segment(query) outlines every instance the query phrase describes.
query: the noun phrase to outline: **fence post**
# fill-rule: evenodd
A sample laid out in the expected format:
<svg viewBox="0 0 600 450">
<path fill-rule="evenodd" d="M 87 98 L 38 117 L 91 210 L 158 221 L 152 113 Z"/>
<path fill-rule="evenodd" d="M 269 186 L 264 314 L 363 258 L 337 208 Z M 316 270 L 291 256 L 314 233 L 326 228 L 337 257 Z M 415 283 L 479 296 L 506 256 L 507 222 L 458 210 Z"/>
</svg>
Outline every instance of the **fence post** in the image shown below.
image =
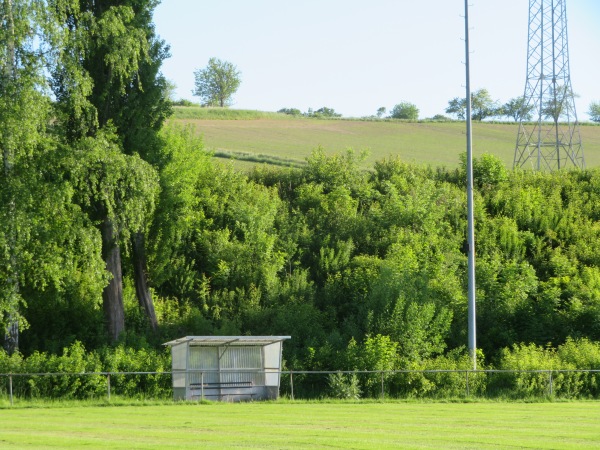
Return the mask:
<svg viewBox="0 0 600 450">
<path fill-rule="evenodd" d="M 551 398 L 553 395 L 553 386 L 552 371 L 549 371 L 549 394 Z"/>
<path fill-rule="evenodd" d="M 291 396 L 291 400 L 294 400 L 294 391 L 293 376 L 293 372 L 294 371 L 290 370 L 290 380 Z"/>
<path fill-rule="evenodd" d="M 204 372 L 201 372 L 201 401 L 204 401 Z"/>
<path fill-rule="evenodd" d="M 13 385 L 12 378 L 12 374 L 13 373 L 9 374 L 9 391 L 10 405 L 13 406 Z"/>
<path fill-rule="evenodd" d="M 468 398 L 470 396 L 469 383 L 469 371 L 467 370 L 465 371 L 466 379 L 466 394 Z"/>
<path fill-rule="evenodd" d="M 108 372 L 107 375 L 107 394 L 108 400 L 110 403 L 111 397 L 111 387 L 110 376 L 110 372 Z"/>
<path fill-rule="evenodd" d="M 382 402 L 384 399 L 384 373 L 385 372 L 381 371 L 381 396 Z"/>
</svg>

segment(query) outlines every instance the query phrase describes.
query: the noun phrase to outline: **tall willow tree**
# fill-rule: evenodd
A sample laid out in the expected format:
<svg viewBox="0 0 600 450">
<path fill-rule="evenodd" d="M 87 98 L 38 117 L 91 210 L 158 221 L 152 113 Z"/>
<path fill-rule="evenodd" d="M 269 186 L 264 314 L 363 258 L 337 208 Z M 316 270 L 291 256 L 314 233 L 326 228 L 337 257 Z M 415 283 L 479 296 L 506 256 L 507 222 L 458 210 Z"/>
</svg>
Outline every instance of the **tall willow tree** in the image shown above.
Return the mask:
<svg viewBox="0 0 600 450">
<path fill-rule="evenodd" d="M 28 233 L 29 222 L 23 211 L 24 197 L 23 181 L 19 175 L 28 158 L 43 139 L 45 124 L 48 117 L 49 103 L 43 94 L 43 80 L 40 54 L 36 49 L 36 32 L 40 30 L 38 21 L 40 10 L 39 2 L 34 0 L 1 0 L 0 5 L 0 145 L 2 153 L 2 170 L 0 177 L 0 320 L 5 331 L 4 348 L 11 353 L 18 348 L 19 326 L 22 321 L 21 311 L 22 299 L 20 291 L 23 245 Z"/>
<path fill-rule="evenodd" d="M 141 304 L 155 328 L 156 320 L 145 277 L 144 232 L 153 208 L 158 186 L 156 171 L 149 162 L 158 164 L 160 145 L 157 134 L 169 112 L 165 96 L 166 82 L 159 73 L 161 63 L 168 53 L 165 44 L 156 37 L 152 23 L 152 13 L 158 2 L 154 0 L 50 0 L 51 9 L 62 31 L 53 72 L 53 85 L 65 140 L 76 149 L 75 158 L 81 170 L 71 172 L 81 194 L 78 200 L 98 226 L 102 236 L 102 253 L 111 279 L 103 294 L 103 303 L 110 338 L 117 339 L 125 327 L 122 293 L 122 272 L 121 247 L 132 241 L 137 292 Z"/>
</svg>

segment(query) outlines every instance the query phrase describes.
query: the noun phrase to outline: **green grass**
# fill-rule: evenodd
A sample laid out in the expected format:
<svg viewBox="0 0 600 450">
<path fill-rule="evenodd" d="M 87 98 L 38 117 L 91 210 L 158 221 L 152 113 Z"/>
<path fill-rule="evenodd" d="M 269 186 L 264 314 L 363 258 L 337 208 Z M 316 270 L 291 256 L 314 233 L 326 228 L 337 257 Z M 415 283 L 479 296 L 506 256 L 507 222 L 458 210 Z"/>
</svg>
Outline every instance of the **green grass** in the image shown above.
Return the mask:
<svg viewBox="0 0 600 450">
<path fill-rule="evenodd" d="M 207 148 L 222 156 L 231 156 L 240 160 L 251 160 L 246 155 L 260 155 L 264 162 L 269 163 L 268 158 L 302 163 L 316 147 L 321 146 L 330 154 L 351 148 L 357 151 L 368 149 L 371 154 L 364 163 L 365 167 L 372 167 L 373 163 L 391 155 L 398 156 L 406 162 L 436 166 L 457 167 L 459 163 L 459 155 L 466 150 L 465 125 L 461 122 L 417 122 L 362 120 L 326 120 L 292 117 L 281 114 L 230 110 L 215 110 L 197 107 L 205 116 L 195 116 L 191 113 L 186 116 L 176 110 L 175 121 L 194 126 L 198 133 L 202 134 Z M 487 152 L 496 155 L 510 168 L 513 162 L 518 125 L 510 123 L 473 123 L 473 149 L 475 157 Z M 580 126 L 587 167 L 600 167 L 600 125 Z M 216 118 L 213 114 L 222 114 L 221 118 Z M 189 108 L 179 108 L 184 111 Z"/>
<path fill-rule="evenodd" d="M 133 405 L 125 406 L 77 406 L 0 409 L 0 448 L 109 448 L 113 449 L 152 448 L 331 448 L 350 449 L 413 448 L 559 448 L 563 449 L 596 448 L 600 447 L 600 402 L 536 403 L 440 403 L 378 402 L 338 403 L 275 402 L 277 403 Z"/>
<path fill-rule="evenodd" d="M 180 119 L 213 120 L 247 120 L 270 119 L 286 118 L 285 115 L 272 112 L 265 112 L 253 110 L 240 110 L 225 108 L 219 108 L 195 106 L 173 106 L 173 119 Z"/>
</svg>

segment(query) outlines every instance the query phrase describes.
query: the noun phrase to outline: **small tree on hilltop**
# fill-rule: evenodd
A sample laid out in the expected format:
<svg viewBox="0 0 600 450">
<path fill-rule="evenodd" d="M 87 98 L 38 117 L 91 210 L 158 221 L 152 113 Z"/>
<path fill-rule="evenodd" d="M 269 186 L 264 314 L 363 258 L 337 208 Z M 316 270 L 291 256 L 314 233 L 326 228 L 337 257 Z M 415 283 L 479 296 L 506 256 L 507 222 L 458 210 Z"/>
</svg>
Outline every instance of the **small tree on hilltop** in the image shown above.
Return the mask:
<svg viewBox="0 0 600 450">
<path fill-rule="evenodd" d="M 479 89 L 471 94 L 471 116 L 473 120 L 481 121 L 486 118 L 498 115 L 500 109 L 497 105 L 497 102 L 492 99 L 489 93 L 486 89 Z M 466 117 L 466 98 L 455 98 L 450 100 L 448 106 L 445 111 L 446 113 L 455 115 L 460 120 L 464 120 Z"/>
<path fill-rule="evenodd" d="M 310 107 L 307 113 L 305 114 L 307 117 L 324 118 L 322 117 L 329 118 L 335 118 L 340 117 L 343 115 L 339 113 L 338 113 L 332 108 L 327 107 L 323 107 L 315 111 L 313 111 Z"/>
<path fill-rule="evenodd" d="M 521 120 L 531 120 L 532 115 L 531 112 L 534 106 L 532 105 L 527 105 L 525 98 L 522 96 L 511 99 L 501 107 L 501 114 L 505 116 L 513 118 L 515 122 L 519 122 Z"/>
<path fill-rule="evenodd" d="M 590 116 L 590 120 L 600 123 L 600 102 L 592 102 L 589 107 L 588 114 Z"/>
<path fill-rule="evenodd" d="M 393 118 L 398 119 L 413 120 L 417 120 L 419 116 L 419 110 L 416 105 L 409 102 L 402 102 L 396 105 L 395 105 L 391 112 L 390 117 Z"/>
<path fill-rule="evenodd" d="M 231 63 L 226 61 L 222 61 L 214 57 L 209 60 L 207 68 L 199 69 L 194 72 L 195 78 L 195 88 L 192 92 L 194 96 L 199 96 L 202 100 L 203 105 L 208 106 L 217 106 L 224 107 L 231 104 L 231 98 L 238 88 L 241 82 L 240 76 L 241 74 L 236 67 Z"/>
</svg>

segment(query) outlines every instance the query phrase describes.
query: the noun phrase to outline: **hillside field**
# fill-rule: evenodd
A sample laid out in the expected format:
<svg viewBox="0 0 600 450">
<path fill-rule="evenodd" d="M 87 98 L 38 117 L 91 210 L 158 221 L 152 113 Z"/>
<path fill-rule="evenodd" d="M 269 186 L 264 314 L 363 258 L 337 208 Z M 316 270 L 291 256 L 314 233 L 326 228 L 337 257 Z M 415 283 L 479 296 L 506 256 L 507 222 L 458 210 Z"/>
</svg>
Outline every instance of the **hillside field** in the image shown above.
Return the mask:
<svg viewBox="0 0 600 450">
<path fill-rule="evenodd" d="M 457 167 L 460 155 L 466 150 L 465 122 L 409 122 L 385 120 L 314 119 L 288 116 L 282 114 L 238 111 L 220 112 L 190 107 L 177 109 L 173 120 L 178 123 L 193 126 L 197 132 L 203 136 L 206 148 L 220 155 L 230 155 L 241 159 L 261 155 L 285 162 L 303 162 L 316 147 L 321 146 L 329 153 L 336 153 L 351 148 L 356 151 L 368 150 L 369 155 L 363 164 L 370 168 L 374 162 L 390 156 L 398 156 L 405 162 L 435 166 Z M 510 168 L 513 162 L 518 125 L 513 123 L 481 123 L 473 122 L 473 156 L 490 153 L 498 157 Z M 580 127 L 587 168 L 600 167 L 600 125 L 586 124 Z"/>
<path fill-rule="evenodd" d="M 552 448 L 573 449 L 596 448 L 600 445 L 600 402 L 540 403 L 404 403 L 400 402 L 372 403 L 306 403 L 302 402 L 264 403 L 237 403 L 108 406 L 20 407 L 0 410 L 0 447 L 5 448 L 108 448 L 112 449 L 175 448 L 266 448 L 290 449 L 301 448 L 375 449 L 390 448 L 460 448 L 464 449 L 507 448 Z"/>
</svg>

